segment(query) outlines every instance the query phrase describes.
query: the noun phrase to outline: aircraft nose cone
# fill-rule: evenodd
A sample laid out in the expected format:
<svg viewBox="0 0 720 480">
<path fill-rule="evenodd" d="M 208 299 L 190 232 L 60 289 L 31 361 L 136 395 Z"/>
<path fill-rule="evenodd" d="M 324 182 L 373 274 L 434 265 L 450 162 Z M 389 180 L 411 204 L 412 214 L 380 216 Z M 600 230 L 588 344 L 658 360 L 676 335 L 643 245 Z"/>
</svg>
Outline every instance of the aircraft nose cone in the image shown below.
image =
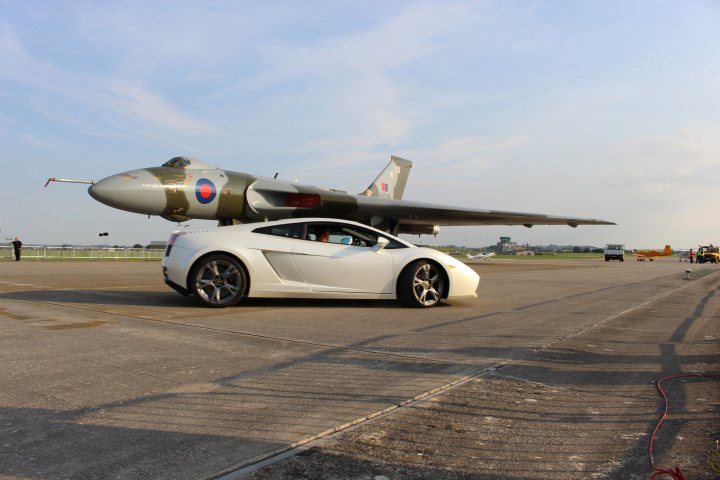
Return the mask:
<svg viewBox="0 0 720 480">
<path fill-rule="evenodd" d="M 128 211 L 145 214 L 158 215 L 164 211 L 167 202 L 165 193 L 162 185 L 151 173 L 145 170 L 134 170 L 105 178 L 90 186 L 88 192 L 96 200 L 112 207 Z"/>
</svg>

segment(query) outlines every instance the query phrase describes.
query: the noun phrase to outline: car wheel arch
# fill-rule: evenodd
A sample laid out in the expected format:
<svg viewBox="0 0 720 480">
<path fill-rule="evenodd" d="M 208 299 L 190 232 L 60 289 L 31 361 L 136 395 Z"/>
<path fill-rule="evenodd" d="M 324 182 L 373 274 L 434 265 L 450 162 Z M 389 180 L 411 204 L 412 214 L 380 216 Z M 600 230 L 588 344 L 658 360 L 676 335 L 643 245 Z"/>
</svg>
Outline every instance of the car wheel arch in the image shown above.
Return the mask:
<svg viewBox="0 0 720 480">
<path fill-rule="evenodd" d="M 244 295 L 247 296 L 250 291 L 252 279 L 246 263 L 242 258 L 235 254 L 227 251 L 219 250 L 206 252 L 194 259 L 187 273 L 186 284 L 189 290 L 192 281 L 191 279 L 197 265 L 204 259 L 210 256 L 217 255 L 224 255 L 237 261 L 244 271 L 246 279 L 246 283 Z"/>
<path fill-rule="evenodd" d="M 449 274 L 445 266 L 436 260 L 428 257 L 421 257 L 417 258 L 414 258 L 406 262 L 404 266 L 400 270 L 396 278 L 395 292 L 398 297 L 400 293 L 400 283 L 404 273 L 412 265 L 416 262 L 421 260 L 437 265 L 442 273 L 446 288 L 445 288 L 441 298 L 447 299 L 450 291 L 450 281 Z"/>
</svg>

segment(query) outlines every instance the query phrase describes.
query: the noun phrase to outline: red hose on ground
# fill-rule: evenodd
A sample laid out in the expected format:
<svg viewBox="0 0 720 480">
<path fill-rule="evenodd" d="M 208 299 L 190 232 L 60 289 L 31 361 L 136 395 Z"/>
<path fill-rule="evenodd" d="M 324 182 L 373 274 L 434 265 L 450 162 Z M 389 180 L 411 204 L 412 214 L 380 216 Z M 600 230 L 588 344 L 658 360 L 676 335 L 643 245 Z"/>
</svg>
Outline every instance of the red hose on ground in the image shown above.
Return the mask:
<svg viewBox="0 0 720 480">
<path fill-rule="evenodd" d="M 664 412 L 660 420 L 656 426 L 651 437 L 648 453 L 651 461 L 651 465 L 654 473 L 650 476 L 650 480 L 654 480 L 661 475 L 668 475 L 674 480 L 687 480 L 677 464 L 674 469 L 660 469 L 655 463 L 653 456 L 653 449 L 656 435 L 661 425 L 668 416 L 669 404 L 667 396 L 662 387 L 663 382 L 676 379 L 689 377 L 712 378 L 718 378 L 720 375 L 716 374 L 682 374 L 663 378 L 657 382 L 657 387 L 665 402 L 665 407 Z"/>
</svg>

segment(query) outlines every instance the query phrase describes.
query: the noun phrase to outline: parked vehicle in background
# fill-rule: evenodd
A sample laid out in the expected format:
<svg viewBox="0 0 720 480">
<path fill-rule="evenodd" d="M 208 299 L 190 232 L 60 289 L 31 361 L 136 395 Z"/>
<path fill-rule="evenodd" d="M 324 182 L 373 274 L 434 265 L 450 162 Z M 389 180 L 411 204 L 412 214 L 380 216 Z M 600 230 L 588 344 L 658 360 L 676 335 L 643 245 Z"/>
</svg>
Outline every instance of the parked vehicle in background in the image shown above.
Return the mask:
<svg viewBox="0 0 720 480">
<path fill-rule="evenodd" d="M 697 256 L 696 263 L 720 263 L 720 247 L 709 244 L 711 245 L 699 247 Z"/>
<path fill-rule="evenodd" d="M 605 262 L 612 260 L 619 260 L 620 262 L 624 262 L 625 244 L 606 244 L 604 251 Z"/>
</svg>

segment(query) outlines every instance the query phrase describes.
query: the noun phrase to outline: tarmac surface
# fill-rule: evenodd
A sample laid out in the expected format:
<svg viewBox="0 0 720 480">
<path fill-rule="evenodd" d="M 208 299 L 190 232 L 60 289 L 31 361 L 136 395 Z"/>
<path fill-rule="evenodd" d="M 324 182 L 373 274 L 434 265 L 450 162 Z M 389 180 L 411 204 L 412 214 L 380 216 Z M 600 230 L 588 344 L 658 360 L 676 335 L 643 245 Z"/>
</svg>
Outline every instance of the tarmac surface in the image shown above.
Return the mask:
<svg viewBox="0 0 720 480">
<path fill-rule="evenodd" d="M 478 299 L 413 310 L 387 301 L 251 300 L 229 309 L 207 309 L 163 285 L 159 262 L 0 262 L 0 479 L 329 479 L 646 479 L 653 471 L 647 448 L 666 405 L 655 384 L 661 379 L 686 374 L 707 375 L 667 379 L 663 384 L 669 400 L 669 415 L 658 431 L 653 450 L 653 461 L 663 468 L 679 466 L 687 479 L 720 479 L 720 265 L 693 265 L 689 278 L 675 257 L 650 262 L 586 260 L 494 260 L 469 263 L 482 275 Z"/>
</svg>

